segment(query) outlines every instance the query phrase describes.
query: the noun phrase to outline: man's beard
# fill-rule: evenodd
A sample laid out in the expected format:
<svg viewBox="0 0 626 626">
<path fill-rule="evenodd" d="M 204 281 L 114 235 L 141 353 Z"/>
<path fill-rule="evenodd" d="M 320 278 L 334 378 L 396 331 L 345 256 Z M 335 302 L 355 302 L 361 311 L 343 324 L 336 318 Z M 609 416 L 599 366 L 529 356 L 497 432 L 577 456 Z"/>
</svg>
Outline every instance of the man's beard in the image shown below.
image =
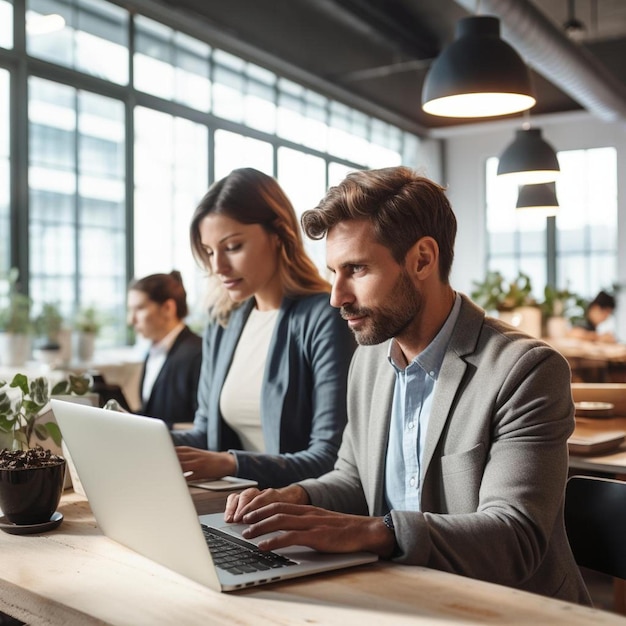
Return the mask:
<svg viewBox="0 0 626 626">
<path fill-rule="evenodd" d="M 341 314 L 343 318 L 367 316 L 362 330 L 353 330 L 357 342 L 361 345 L 375 345 L 397 336 L 413 322 L 422 308 L 422 300 L 407 272 L 403 270 L 388 297 L 391 304 L 377 309 L 342 307 Z"/>
</svg>

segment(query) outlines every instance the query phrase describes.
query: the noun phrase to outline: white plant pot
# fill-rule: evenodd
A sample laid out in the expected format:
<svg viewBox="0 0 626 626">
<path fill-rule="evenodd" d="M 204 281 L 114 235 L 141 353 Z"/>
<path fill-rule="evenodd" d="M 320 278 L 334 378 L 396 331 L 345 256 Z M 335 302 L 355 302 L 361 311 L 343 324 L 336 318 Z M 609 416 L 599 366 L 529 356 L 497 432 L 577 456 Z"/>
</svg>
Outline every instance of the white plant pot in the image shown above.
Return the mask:
<svg viewBox="0 0 626 626">
<path fill-rule="evenodd" d="M 63 328 L 59 333 L 58 338 L 58 342 L 60 346 L 60 359 L 62 365 L 67 365 L 71 362 L 72 358 L 72 333 L 71 329 L 67 329 Z"/>
<path fill-rule="evenodd" d="M 85 362 L 91 361 L 93 358 L 95 347 L 95 333 L 90 333 L 80 332 L 78 335 L 78 356 L 80 361 Z"/>
<path fill-rule="evenodd" d="M 536 338 L 540 338 L 542 333 L 541 328 L 542 323 L 541 310 L 537 307 L 527 306 L 523 306 L 510 311 L 500 311 L 498 314 L 499 319 Z"/>
<path fill-rule="evenodd" d="M 2 332 L 0 332 L 0 357 L 2 365 L 9 366 L 24 366 L 31 356 L 32 346 L 32 338 L 30 335 Z"/>
<path fill-rule="evenodd" d="M 558 339 L 566 337 L 571 327 L 570 323 L 566 318 L 558 316 L 554 316 L 547 319 L 546 324 L 546 333 L 549 338 Z"/>
</svg>

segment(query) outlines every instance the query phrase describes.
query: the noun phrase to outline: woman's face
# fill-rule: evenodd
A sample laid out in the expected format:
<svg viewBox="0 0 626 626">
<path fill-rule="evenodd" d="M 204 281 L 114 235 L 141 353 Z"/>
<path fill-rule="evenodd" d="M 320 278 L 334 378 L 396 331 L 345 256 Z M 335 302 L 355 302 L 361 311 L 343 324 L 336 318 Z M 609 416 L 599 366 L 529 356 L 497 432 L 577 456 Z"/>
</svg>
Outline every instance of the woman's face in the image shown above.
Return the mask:
<svg viewBox="0 0 626 626">
<path fill-rule="evenodd" d="M 277 235 L 269 233 L 260 224 L 244 224 L 224 215 L 216 214 L 209 214 L 199 223 L 199 232 L 202 245 L 209 257 L 210 270 L 218 277 L 233 302 L 241 302 L 254 296 L 260 310 L 278 309 L 283 295 L 283 290 L 278 271 L 278 254 L 279 240 Z"/>
<path fill-rule="evenodd" d="M 172 322 L 171 305 L 167 303 L 160 304 L 150 299 L 144 291 L 130 289 L 127 298 L 128 324 L 133 326 L 135 332 L 148 339 L 154 342 L 160 341 L 168 333 L 172 326 L 177 321 Z"/>
</svg>

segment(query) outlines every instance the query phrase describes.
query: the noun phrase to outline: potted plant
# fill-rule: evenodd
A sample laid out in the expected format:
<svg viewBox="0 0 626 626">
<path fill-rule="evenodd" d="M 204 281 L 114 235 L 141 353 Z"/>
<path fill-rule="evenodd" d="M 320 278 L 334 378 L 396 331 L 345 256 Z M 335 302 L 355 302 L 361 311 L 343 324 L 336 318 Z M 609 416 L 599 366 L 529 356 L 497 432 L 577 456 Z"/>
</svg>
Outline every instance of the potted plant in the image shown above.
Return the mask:
<svg viewBox="0 0 626 626">
<path fill-rule="evenodd" d="M 504 321 L 535 337 L 540 337 L 542 329 L 541 320 L 541 312 L 532 294 L 532 279 L 526 274 L 520 271 L 513 281 L 507 281 L 499 271 L 490 271 L 483 282 L 474 281 L 474 289 L 471 293 L 471 298 L 488 312 L 493 312 Z"/>
<path fill-rule="evenodd" d="M 79 311 L 76 317 L 74 326 L 78 333 L 78 356 L 81 361 L 88 361 L 92 359 L 95 346 L 95 339 L 100 330 L 102 324 L 100 316 L 97 310 L 94 306 L 90 306 L 84 308 Z"/>
<path fill-rule="evenodd" d="M 43 304 L 40 312 L 35 319 L 35 326 L 37 333 L 42 340 L 41 348 L 56 349 L 60 349 L 59 335 L 63 325 L 63 317 L 57 304 L 48 302 Z"/>
<path fill-rule="evenodd" d="M 583 298 L 572 292 L 567 288 L 559 290 L 554 287 L 547 285 L 544 290 L 544 300 L 540 305 L 542 313 L 546 336 L 554 338 L 559 338 L 564 337 L 572 324 L 584 318 L 584 316 L 587 306 L 587 301 Z"/>
<path fill-rule="evenodd" d="M 39 339 L 39 344 L 37 350 L 37 354 L 40 360 L 51 365 L 56 361 L 61 361 L 61 335 L 63 327 L 63 317 L 57 304 L 53 303 L 44 303 L 39 314 L 35 317 L 35 329 Z"/>
<path fill-rule="evenodd" d="M 31 309 L 32 301 L 27 295 L 20 292 L 18 286 L 19 271 L 15 268 L 11 268 L 8 275 L 6 293 L 1 296 L 0 303 L 0 352 L 2 356 L 2 364 L 10 366 L 23 366 L 30 357 L 32 342 L 33 325 L 31 317 Z"/>
<path fill-rule="evenodd" d="M 0 380 L 0 430 L 8 440 L 0 452 L 0 508 L 4 515 L 0 528 L 9 532 L 38 532 L 58 525 L 63 517 L 56 511 L 64 485 L 66 464 L 65 458 L 38 444 L 50 438 L 58 446 L 62 445 L 60 429 L 54 420 L 44 421 L 46 415 L 53 415 L 45 411 L 51 395 L 66 394 L 84 394 L 89 390 L 91 379 L 87 376 L 72 376 L 58 383 L 50 391 L 49 382 L 44 376 L 30 380 L 24 374 L 18 373 L 9 384 Z"/>
</svg>

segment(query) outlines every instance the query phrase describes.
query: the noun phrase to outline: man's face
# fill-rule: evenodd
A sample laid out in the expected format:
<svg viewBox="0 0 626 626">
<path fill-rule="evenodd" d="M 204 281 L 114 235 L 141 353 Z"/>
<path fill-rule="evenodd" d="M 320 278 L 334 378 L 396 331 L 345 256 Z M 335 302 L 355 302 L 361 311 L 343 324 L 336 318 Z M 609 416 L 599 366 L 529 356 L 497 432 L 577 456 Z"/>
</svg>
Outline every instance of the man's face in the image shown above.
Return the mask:
<svg viewBox="0 0 626 626">
<path fill-rule="evenodd" d="M 341 314 L 353 332 L 358 343 L 362 345 L 374 345 L 393 337 L 399 338 L 419 316 L 422 306 L 422 300 L 418 289 L 404 266 L 399 265 L 393 258 L 389 249 L 376 241 L 371 224 L 366 220 L 350 220 L 338 224 L 328 231 L 326 253 L 328 267 L 335 276 L 331 297 L 331 305 L 341 309 Z"/>
</svg>

